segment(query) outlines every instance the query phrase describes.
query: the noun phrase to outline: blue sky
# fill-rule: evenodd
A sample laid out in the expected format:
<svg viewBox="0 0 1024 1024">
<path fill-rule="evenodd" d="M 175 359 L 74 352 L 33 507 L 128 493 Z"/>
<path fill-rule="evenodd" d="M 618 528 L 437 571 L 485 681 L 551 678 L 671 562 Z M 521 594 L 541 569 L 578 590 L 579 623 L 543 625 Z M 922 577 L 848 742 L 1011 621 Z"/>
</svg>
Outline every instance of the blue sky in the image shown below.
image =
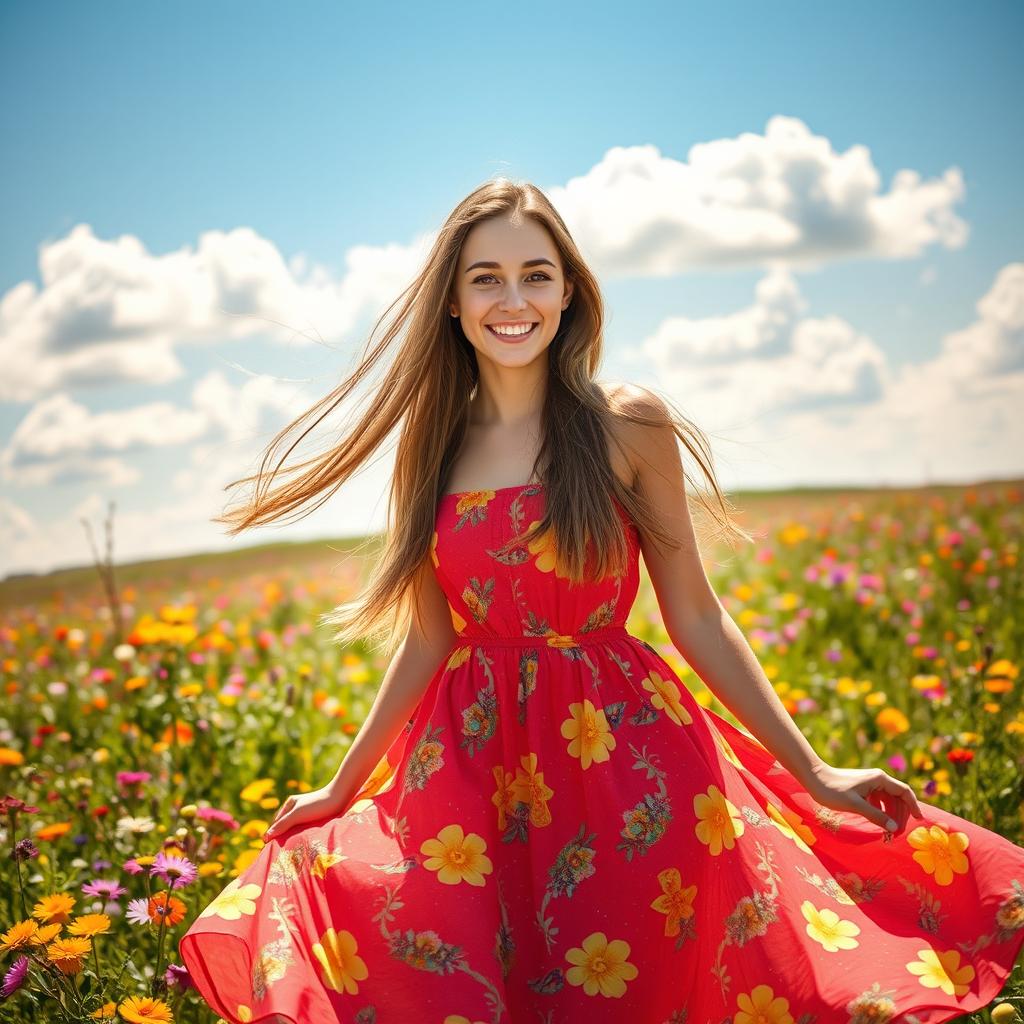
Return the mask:
<svg viewBox="0 0 1024 1024">
<path fill-rule="evenodd" d="M 609 315 L 603 376 L 657 385 L 714 436 L 722 481 L 729 487 L 958 481 L 1019 475 L 1024 364 L 1024 226 L 1019 179 L 1024 153 L 1020 128 L 1022 8 L 1019 4 L 698 5 L 666 4 L 438 5 L 22 3 L 0 5 L 0 123 L 7 141 L 0 198 L 0 381 L 0 574 L 89 561 L 81 515 L 98 522 L 109 497 L 117 501 L 120 559 L 238 546 L 264 538 L 338 535 L 383 526 L 388 456 L 302 523 L 225 538 L 214 523 L 225 481 L 243 475 L 272 433 L 333 386 L 375 317 L 415 270 L 418 247 L 466 192 L 499 172 L 533 181 L 552 195 L 604 285 Z M 250 313 L 320 332 L 323 344 L 213 316 L 243 266 Z M 128 330 L 118 318 L 128 308 L 139 321 Z"/>
</svg>

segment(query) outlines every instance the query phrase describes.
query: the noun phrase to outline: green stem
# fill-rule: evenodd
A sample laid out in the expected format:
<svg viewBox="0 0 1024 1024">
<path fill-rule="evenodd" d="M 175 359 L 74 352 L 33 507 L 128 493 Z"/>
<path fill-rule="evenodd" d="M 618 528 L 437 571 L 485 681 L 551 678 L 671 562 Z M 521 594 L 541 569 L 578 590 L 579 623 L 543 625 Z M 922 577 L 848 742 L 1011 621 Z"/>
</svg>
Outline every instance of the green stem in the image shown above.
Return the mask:
<svg viewBox="0 0 1024 1024">
<path fill-rule="evenodd" d="M 64 1005 L 59 984 L 55 989 L 50 987 L 48 976 L 52 966 L 49 962 L 37 958 L 30 952 L 26 952 L 31 962 L 35 963 L 39 970 L 38 984 L 47 997 L 55 1001 L 63 1018 L 71 1019 Z"/>
<path fill-rule="evenodd" d="M 80 1012 L 80 1016 L 85 1016 L 85 1004 L 79 988 L 79 974 L 77 973 L 73 975 L 72 988 Z"/>
<path fill-rule="evenodd" d="M 168 907 L 165 898 L 165 904 L 162 910 L 158 939 L 157 962 L 156 972 L 154 976 L 153 994 L 156 995 L 156 986 L 161 976 L 163 945 Z"/>
<path fill-rule="evenodd" d="M 15 858 L 17 868 L 19 892 L 22 910 L 22 920 L 29 920 L 29 913 L 27 909 L 27 903 L 25 894 L 24 883 L 20 859 Z M 14 845 L 14 837 L 12 832 L 12 852 Z"/>
<path fill-rule="evenodd" d="M 71 980 L 60 969 L 55 967 L 54 974 L 59 982 L 59 989 L 62 994 L 58 1001 L 67 1016 L 69 1020 L 74 1020 L 75 1016 L 70 1005 L 72 995 L 77 1002 L 78 995 Z M 68 998 L 65 1001 L 64 995 Z"/>
</svg>

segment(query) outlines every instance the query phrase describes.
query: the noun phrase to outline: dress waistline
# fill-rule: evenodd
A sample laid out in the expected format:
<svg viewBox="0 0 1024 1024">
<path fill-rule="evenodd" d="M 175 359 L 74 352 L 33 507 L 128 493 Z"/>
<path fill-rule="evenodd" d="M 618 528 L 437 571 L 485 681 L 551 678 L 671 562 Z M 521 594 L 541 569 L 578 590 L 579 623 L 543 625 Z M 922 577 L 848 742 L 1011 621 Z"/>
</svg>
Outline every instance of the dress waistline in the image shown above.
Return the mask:
<svg viewBox="0 0 1024 1024">
<path fill-rule="evenodd" d="M 507 646 L 514 647 L 530 647 L 547 646 L 555 648 L 573 648 L 610 640 L 632 637 L 625 627 L 620 625 L 607 627 L 570 634 L 560 634 L 554 633 L 532 636 L 479 636 L 461 635 L 454 646 L 493 647 Z"/>
</svg>

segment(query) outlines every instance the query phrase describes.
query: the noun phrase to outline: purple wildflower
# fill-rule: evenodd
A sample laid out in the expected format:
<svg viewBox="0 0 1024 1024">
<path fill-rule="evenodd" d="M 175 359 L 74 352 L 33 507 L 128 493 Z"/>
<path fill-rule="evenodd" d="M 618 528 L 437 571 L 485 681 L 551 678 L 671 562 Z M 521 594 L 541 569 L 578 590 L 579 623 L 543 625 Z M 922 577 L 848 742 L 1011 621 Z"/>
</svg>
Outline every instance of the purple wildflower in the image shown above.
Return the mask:
<svg viewBox="0 0 1024 1024">
<path fill-rule="evenodd" d="M 30 838 L 24 838 L 16 842 L 13 856 L 16 861 L 23 861 L 36 858 L 39 856 L 40 851 Z"/>
<path fill-rule="evenodd" d="M 106 901 L 115 900 L 128 891 L 115 880 L 99 879 L 83 884 L 81 890 L 84 894 L 102 899 Z"/>
<path fill-rule="evenodd" d="M 26 977 L 30 959 L 26 956 L 20 956 L 14 962 L 4 978 L 0 991 L 0 998 L 6 999 L 21 987 Z"/>
<path fill-rule="evenodd" d="M 169 987 L 177 989 L 182 992 L 193 987 L 191 976 L 185 966 L 174 964 L 169 964 L 164 976 L 165 981 Z"/>
<path fill-rule="evenodd" d="M 195 866 L 190 860 L 160 851 L 156 856 L 150 868 L 151 875 L 157 876 L 172 889 L 183 888 L 195 880 L 197 876 L 197 870 Z"/>
</svg>

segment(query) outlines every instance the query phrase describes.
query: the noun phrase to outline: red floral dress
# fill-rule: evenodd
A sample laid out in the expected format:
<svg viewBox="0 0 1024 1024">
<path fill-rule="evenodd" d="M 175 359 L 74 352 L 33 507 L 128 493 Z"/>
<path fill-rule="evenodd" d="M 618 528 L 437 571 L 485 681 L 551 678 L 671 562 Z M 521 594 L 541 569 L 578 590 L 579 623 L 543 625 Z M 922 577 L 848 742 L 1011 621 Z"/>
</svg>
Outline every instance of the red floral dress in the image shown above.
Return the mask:
<svg viewBox="0 0 1024 1024">
<path fill-rule="evenodd" d="M 637 529 L 618 505 L 631 549 L 626 573 L 570 588 L 544 539 L 499 558 L 498 549 L 541 517 L 544 485 L 445 495 L 439 504 L 432 558 L 460 638 L 437 669 L 415 713 L 341 817 L 282 833 L 205 908 L 182 939 L 179 952 L 202 996 L 227 1021 L 354 1022 L 358 1024 L 611 1024 L 936 1024 L 986 1005 L 999 994 L 1024 939 L 1024 850 L 991 831 L 924 802 L 925 815 L 891 835 L 862 816 L 820 807 L 761 744 L 697 702 L 656 650 L 624 629 L 639 582 Z"/>
</svg>

